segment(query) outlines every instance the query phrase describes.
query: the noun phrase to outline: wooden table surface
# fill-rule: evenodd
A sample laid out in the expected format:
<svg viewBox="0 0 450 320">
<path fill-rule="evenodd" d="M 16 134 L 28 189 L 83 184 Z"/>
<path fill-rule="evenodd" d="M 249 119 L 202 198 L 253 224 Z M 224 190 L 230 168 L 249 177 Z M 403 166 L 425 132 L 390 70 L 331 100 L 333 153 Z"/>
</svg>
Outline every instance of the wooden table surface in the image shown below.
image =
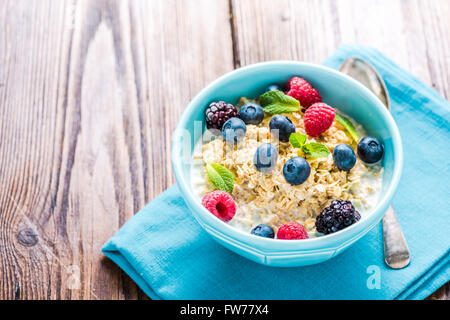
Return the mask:
<svg viewBox="0 0 450 320">
<path fill-rule="evenodd" d="M 171 136 L 180 114 L 193 96 L 204 86 L 219 76 L 238 67 L 265 60 L 288 59 L 320 63 L 344 43 L 353 42 L 374 46 L 435 89 L 448 100 L 450 93 L 450 0 L 321 0 L 262 0 L 169 0 L 128 1 L 88 0 L 1 0 L 0 10 L 0 299 L 138 299 L 146 297 L 126 275 L 100 252 L 102 245 L 137 211 L 174 182 L 169 160 Z M 448 284 L 433 295 L 437 300 L 450 298 Z"/>
</svg>

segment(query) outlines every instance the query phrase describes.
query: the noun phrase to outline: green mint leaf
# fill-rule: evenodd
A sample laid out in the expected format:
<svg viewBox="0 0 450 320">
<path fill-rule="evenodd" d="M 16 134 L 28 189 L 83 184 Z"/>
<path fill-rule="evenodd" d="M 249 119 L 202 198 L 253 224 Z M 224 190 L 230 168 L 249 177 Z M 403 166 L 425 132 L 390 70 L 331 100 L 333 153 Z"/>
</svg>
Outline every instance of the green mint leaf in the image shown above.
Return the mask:
<svg viewBox="0 0 450 320">
<path fill-rule="evenodd" d="M 231 194 L 233 190 L 234 186 L 235 177 L 234 177 L 233 173 L 226 168 L 216 163 L 206 164 L 206 170 L 210 181 L 216 189 L 225 191 Z"/>
<path fill-rule="evenodd" d="M 359 139 L 359 136 L 355 128 L 350 120 L 336 113 L 335 118 L 335 120 L 343 126 L 349 133 L 356 143 Z"/>
<path fill-rule="evenodd" d="M 309 143 L 302 146 L 302 150 L 305 155 L 307 155 L 312 158 L 327 157 L 330 153 L 330 152 L 326 146 L 320 143 L 312 142 L 313 143 Z"/>
<path fill-rule="evenodd" d="M 261 95 L 259 99 L 260 104 L 264 111 L 266 113 L 271 115 L 276 114 L 287 113 L 294 112 L 300 110 L 300 105 L 299 101 L 287 95 L 280 91 L 270 91 Z"/>
<path fill-rule="evenodd" d="M 298 133 L 292 133 L 289 138 L 289 141 L 294 148 L 300 148 L 305 144 L 307 137 L 308 136 Z"/>
</svg>

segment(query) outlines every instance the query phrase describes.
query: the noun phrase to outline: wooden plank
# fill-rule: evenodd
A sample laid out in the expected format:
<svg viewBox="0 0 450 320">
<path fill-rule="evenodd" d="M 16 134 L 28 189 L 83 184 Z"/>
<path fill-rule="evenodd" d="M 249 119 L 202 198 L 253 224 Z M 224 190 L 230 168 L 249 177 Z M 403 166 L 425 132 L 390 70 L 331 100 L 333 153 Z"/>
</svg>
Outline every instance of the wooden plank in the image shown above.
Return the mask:
<svg viewBox="0 0 450 320">
<path fill-rule="evenodd" d="M 319 63 L 328 57 L 343 43 L 357 43 L 375 47 L 429 85 L 433 87 L 448 100 L 450 96 L 450 38 L 450 1 L 430 0 L 311 0 L 307 1 L 279 0 L 259 0 L 256 5 L 254 1 L 232 0 L 232 8 L 235 52 L 239 55 L 234 59 L 242 66 L 258 62 L 272 60 L 300 60 Z M 450 299 L 449 292 L 450 285 L 448 284 L 433 294 L 432 299 Z"/>
<path fill-rule="evenodd" d="M 450 94 L 450 84 L 449 73 L 445 71 L 450 69 L 450 1 L 430 0 L 315 0 L 301 1 L 284 0 L 274 1 L 270 0 L 250 1 L 232 0 L 233 23 L 236 34 L 234 39 L 239 55 L 236 59 L 243 65 L 264 61 L 281 59 L 300 60 L 319 63 L 328 57 L 343 43 L 356 43 L 376 47 L 396 62 L 433 87 L 448 99 Z"/>
<path fill-rule="evenodd" d="M 194 94 L 210 81 L 233 68 L 232 46 L 228 1 L 197 0 L 188 2 L 172 1 L 108 1 L 104 0 L 64 1 L 41 0 L 37 1 L 2 1 L 0 8 L 0 215 L 0 299 L 131 299 L 144 297 L 133 282 L 100 253 L 101 246 L 137 211 L 174 181 L 170 168 L 170 139 L 178 117 Z"/>
</svg>

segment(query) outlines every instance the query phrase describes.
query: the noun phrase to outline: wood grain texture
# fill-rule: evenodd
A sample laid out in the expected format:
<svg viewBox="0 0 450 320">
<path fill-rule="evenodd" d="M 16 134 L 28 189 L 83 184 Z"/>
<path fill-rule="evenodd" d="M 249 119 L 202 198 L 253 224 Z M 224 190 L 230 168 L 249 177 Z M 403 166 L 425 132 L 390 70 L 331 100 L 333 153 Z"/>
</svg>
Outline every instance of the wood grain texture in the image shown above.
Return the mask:
<svg viewBox="0 0 450 320">
<path fill-rule="evenodd" d="M 232 48 L 227 1 L 103 1 L 23 1 L 2 2 L 0 9 L 0 117 L 0 260 L 0 299 L 131 299 L 144 297 L 133 282 L 100 253 L 101 247 L 136 211 L 174 182 L 168 159 L 171 135 L 180 114 L 193 95 L 209 82 L 233 68 Z"/>
<path fill-rule="evenodd" d="M 140 299 L 146 297 L 129 278 L 100 253 L 101 247 L 125 221 L 174 181 L 170 166 L 170 139 L 179 116 L 190 99 L 205 85 L 234 67 L 271 59 L 293 59 L 321 62 L 342 43 L 355 42 L 375 46 L 448 98 L 450 94 L 450 1 L 430 0 L 317 0 L 169 0 L 2 0 L 0 13 L 0 299 Z M 450 299 L 448 286 L 436 292 L 432 299 Z"/>
<path fill-rule="evenodd" d="M 254 1 L 232 0 L 233 14 L 233 24 L 236 31 L 235 42 L 239 56 L 237 60 L 243 65 L 269 60 L 286 59 L 301 60 L 318 63 L 324 60 L 334 52 L 336 48 L 345 43 L 356 43 L 376 47 L 397 63 L 433 87 L 446 98 L 450 98 L 450 39 L 450 1 L 444 0 L 310 0 L 260 0 L 256 6 Z"/>
</svg>

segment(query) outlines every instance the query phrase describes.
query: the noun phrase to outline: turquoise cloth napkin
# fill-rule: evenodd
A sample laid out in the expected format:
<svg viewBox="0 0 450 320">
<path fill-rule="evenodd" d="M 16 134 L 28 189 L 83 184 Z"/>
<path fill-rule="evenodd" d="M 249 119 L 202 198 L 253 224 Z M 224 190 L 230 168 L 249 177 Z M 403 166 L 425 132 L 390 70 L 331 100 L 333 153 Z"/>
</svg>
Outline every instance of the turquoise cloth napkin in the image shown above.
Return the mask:
<svg viewBox="0 0 450 320">
<path fill-rule="evenodd" d="M 352 45 L 345 45 L 323 64 L 336 69 L 346 57 L 359 56 L 371 62 L 386 81 L 391 98 L 393 115 L 401 133 L 404 151 L 404 172 L 393 203 L 411 251 L 411 263 L 407 268 L 393 271 L 384 265 L 383 256 L 381 224 L 342 254 L 324 263 L 312 266 L 293 268 L 276 268 L 259 265 L 231 252 L 215 242 L 195 221 L 184 202 L 176 185 L 171 187 L 134 216 L 103 246 L 103 253 L 119 265 L 152 299 L 423 299 L 450 280 L 450 202 L 450 104 L 435 91 L 395 64 L 375 49 Z"/>
</svg>

